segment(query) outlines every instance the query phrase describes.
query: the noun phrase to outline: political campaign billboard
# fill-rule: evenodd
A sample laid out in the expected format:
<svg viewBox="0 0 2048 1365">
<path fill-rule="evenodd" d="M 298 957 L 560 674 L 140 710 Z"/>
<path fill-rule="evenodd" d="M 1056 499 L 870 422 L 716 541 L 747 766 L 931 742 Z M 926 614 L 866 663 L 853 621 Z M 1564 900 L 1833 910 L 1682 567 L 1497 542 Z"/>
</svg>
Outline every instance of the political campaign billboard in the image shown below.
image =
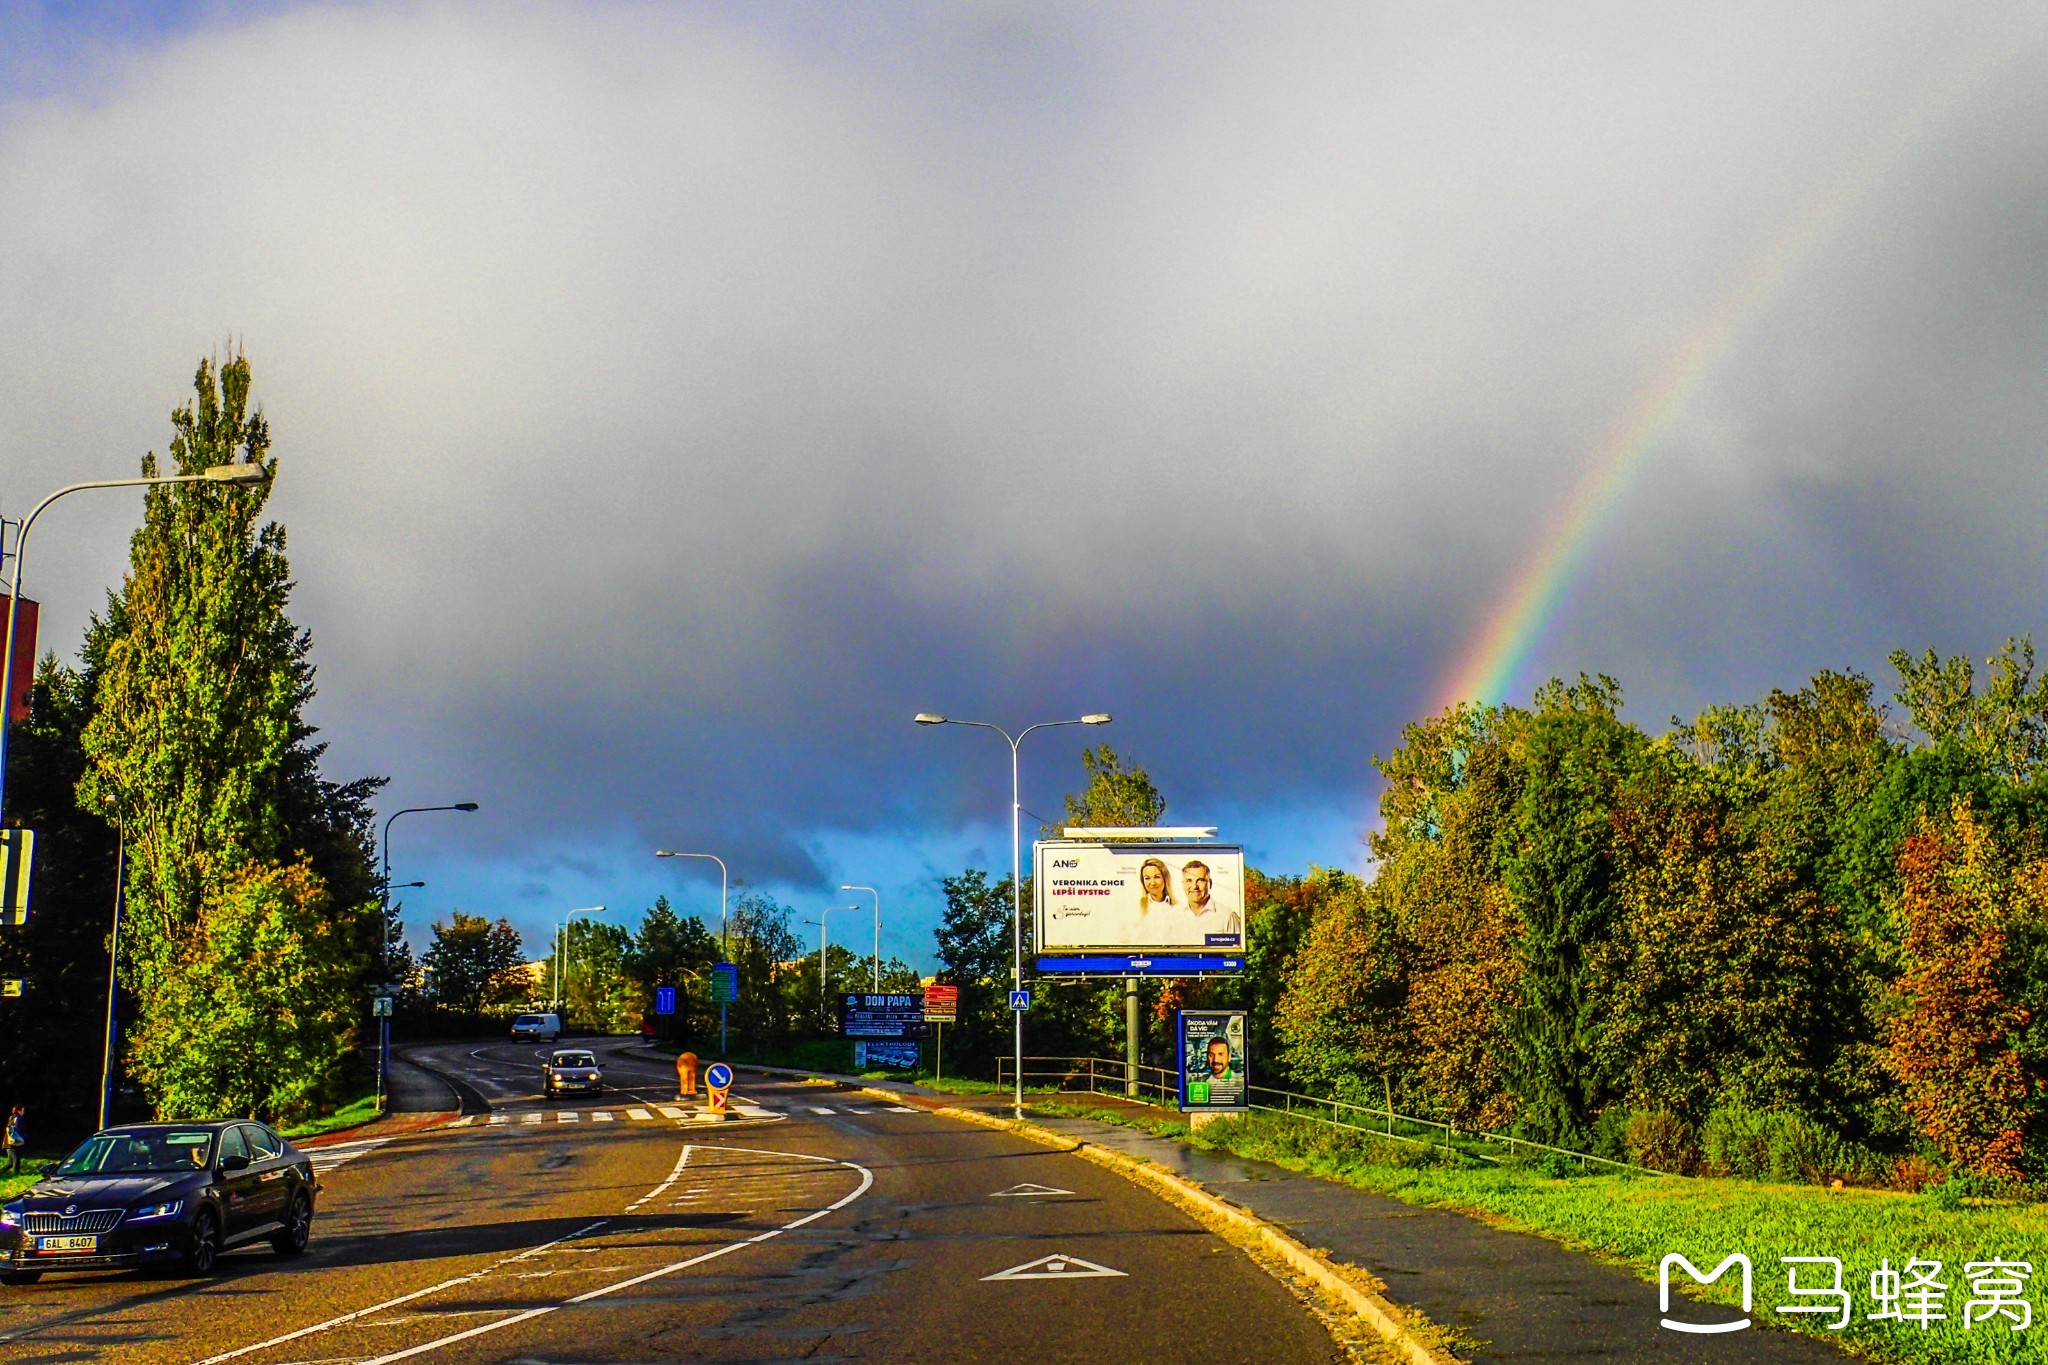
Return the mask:
<svg viewBox="0 0 2048 1365">
<path fill-rule="evenodd" d="M 1190 1112 L 1244 1112 L 1248 1104 L 1248 1071 L 1246 1011 L 1180 1011 L 1178 1032 L 1181 1063 L 1181 1109 Z"/>
<path fill-rule="evenodd" d="M 1115 844 L 1044 841 L 1034 844 L 1034 880 L 1040 953 L 1097 953 L 1166 952 L 1182 954 L 1240 954 L 1244 946 L 1244 876 L 1242 848 L 1222 845 Z"/>
</svg>

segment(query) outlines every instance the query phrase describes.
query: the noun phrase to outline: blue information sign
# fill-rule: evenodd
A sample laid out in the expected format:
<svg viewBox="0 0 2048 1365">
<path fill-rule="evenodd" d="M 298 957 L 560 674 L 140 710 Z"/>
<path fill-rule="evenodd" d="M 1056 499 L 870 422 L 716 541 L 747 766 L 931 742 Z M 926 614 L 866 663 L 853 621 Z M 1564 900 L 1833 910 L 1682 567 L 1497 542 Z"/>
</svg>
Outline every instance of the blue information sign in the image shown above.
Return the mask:
<svg viewBox="0 0 2048 1365">
<path fill-rule="evenodd" d="M 715 1062 L 705 1071 L 705 1082 L 708 1088 L 719 1090 L 729 1089 L 733 1081 L 733 1073 L 730 1067 L 722 1062 Z"/>
<path fill-rule="evenodd" d="M 654 1013 L 658 1015 L 672 1015 L 676 1013 L 677 996 L 676 987 L 672 985 L 660 985 L 655 988 Z"/>
<path fill-rule="evenodd" d="M 1014 1011 L 1019 1012 L 1028 1011 L 1031 1004 L 1031 992 L 1027 990 L 1014 990 L 1009 994 L 1010 1008 Z"/>
<path fill-rule="evenodd" d="M 712 1002 L 723 1004 L 736 1001 L 738 996 L 738 978 L 736 965 L 729 963 L 719 963 L 712 968 L 710 982 Z"/>
</svg>

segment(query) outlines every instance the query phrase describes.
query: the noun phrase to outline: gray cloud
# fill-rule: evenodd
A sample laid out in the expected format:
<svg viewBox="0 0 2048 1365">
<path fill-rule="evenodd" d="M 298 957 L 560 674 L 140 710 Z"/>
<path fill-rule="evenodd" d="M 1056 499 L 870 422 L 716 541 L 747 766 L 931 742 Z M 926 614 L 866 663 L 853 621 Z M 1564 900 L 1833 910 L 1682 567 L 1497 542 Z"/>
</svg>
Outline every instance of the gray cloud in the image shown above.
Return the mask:
<svg viewBox="0 0 2048 1365">
<path fill-rule="evenodd" d="M 155 38 L 26 82 L 0 122 L 0 407 L 9 413 L 7 505 L 61 481 L 117 470 L 154 445 L 194 358 L 232 334 L 246 342 L 287 463 L 280 491 L 339 765 L 394 773 L 403 792 L 489 796 L 496 819 L 414 835 L 501 853 L 698 828 L 794 883 L 819 876 L 816 831 L 947 828 L 988 812 L 979 754 L 909 731 L 917 707 L 1029 719 L 1105 706 L 1184 808 L 1350 806 L 1561 503 L 1589 452 L 1811 196 L 1933 81 L 1988 43 L 1999 55 L 1767 305 L 1628 495 L 1540 664 L 1620 671 L 1651 716 L 1926 643 L 1976 651 L 2037 622 L 2044 360 L 2048 72 L 2041 27 L 2012 5 L 1413 10 L 810 9 L 426 5 L 307 8 Z M 61 646 L 117 573 L 133 506 L 113 497 L 52 520 L 30 571 Z"/>
</svg>

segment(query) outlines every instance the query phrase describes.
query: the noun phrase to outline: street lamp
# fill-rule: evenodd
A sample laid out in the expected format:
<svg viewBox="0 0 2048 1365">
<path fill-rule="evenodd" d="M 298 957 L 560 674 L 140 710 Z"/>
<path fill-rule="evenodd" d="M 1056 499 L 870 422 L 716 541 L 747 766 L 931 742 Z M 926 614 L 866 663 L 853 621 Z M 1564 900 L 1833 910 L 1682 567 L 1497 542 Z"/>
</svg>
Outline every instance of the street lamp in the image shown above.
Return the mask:
<svg viewBox="0 0 2048 1365">
<path fill-rule="evenodd" d="M 875 888 L 862 886 L 842 885 L 841 890 L 866 891 L 875 897 L 874 911 L 875 919 L 875 941 L 873 980 L 873 989 L 877 994 L 880 990 L 879 971 L 880 960 L 879 955 L 881 918 L 879 892 Z"/>
<path fill-rule="evenodd" d="M 380 839 L 381 870 L 379 883 L 384 889 L 382 900 L 386 921 L 380 940 L 380 949 L 387 977 L 389 970 L 389 941 L 391 934 L 389 919 L 390 902 L 389 865 L 389 841 L 391 824 L 404 814 L 447 811 L 473 813 L 480 809 L 476 801 L 464 801 L 452 804 L 400 809 L 385 819 Z M 407 885 L 424 886 L 422 882 Z"/>
<path fill-rule="evenodd" d="M 1022 739 L 1036 729 L 1078 725 L 1098 725 L 1111 723 L 1113 717 L 1107 713 L 1089 713 L 1075 720 L 1044 722 L 1025 727 L 1013 737 L 1003 728 L 992 723 L 952 719 L 938 713 L 917 713 L 913 723 L 929 726 L 951 724 L 991 730 L 1005 737 L 1012 751 L 1013 910 L 1013 990 L 1021 992 L 1021 877 L 1019 768 L 1018 753 Z M 1022 1039 L 1023 1011 L 1013 1009 L 1015 1049 L 1015 1106 L 1021 1119 L 1023 1096 L 1022 1073 Z"/>
<path fill-rule="evenodd" d="M 58 489 L 38 503 L 19 524 L 14 551 L 14 564 L 3 640 L 0 644 L 0 814 L 4 814 L 4 799 L 8 734 L 12 707 L 14 646 L 26 548 L 32 527 L 43 511 L 60 498 L 76 492 L 101 488 L 146 487 L 201 482 L 240 488 L 269 482 L 271 471 L 258 462 L 213 466 L 200 473 L 82 482 Z"/>
<path fill-rule="evenodd" d="M 721 914 L 720 955 L 721 963 L 730 963 L 727 945 L 727 906 L 728 874 L 726 866 L 716 854 L 657 850 L 654 855 L 658 858 L 692 858 L 707 859 L 719 865 L 721 876 Z M 722 1056 L 726 1052 L 727 1010 L 729 1002 L 720 999 L 720 1051 Z"/>
<path fill-rule="evenodd" d="M 569 937 L 569 928 L 575 916 L 607 913 L 607 907 L 600 905 L 593 907 L 579 908 L 568 911 L 561 925 L 559 966 L 556 979 L 560 1000 L 560 1007 L 565 1019 L 568 1012 L 568 974 L 572 959 Z"/>
</svg>

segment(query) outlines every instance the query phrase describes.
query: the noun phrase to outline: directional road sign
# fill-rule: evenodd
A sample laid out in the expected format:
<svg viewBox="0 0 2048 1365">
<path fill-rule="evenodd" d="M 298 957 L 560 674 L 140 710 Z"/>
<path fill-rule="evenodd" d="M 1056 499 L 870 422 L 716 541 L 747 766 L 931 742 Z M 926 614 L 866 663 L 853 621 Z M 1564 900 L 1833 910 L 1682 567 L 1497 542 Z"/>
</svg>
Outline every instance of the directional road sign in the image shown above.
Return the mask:
<svg viewBox="0 0 2048 1365">
<path fill-rule="evenodd" d="M 1031 992 L 1027 990 L 1014 990 L 1008 994 L 1011 1011 L 1021 1012 L 1026 1011 L 1031 1007 Z"/>
<path fill-rule="evenodd" d="M 655 988 L 654 1012 L 657 1015 L 672 1015 L 676 1013 L 677 990 L 674 985 L 662 985 Z"/>
<path fill-rule="evenodd" d="M 711 997 L 714 1003 L 726 1004 L 738 1000 L 738 977 L 736 965 L 729 963 L 719 963 L 712 968 L 710 981 Z"/>
<path fill-rule="evenodd" d="M 386 995 L 381 995 L 374 998 L 373 1005 L 373 1017 L 391 1017 L 393 1010 L 393 997 Z"/>
</svg>

